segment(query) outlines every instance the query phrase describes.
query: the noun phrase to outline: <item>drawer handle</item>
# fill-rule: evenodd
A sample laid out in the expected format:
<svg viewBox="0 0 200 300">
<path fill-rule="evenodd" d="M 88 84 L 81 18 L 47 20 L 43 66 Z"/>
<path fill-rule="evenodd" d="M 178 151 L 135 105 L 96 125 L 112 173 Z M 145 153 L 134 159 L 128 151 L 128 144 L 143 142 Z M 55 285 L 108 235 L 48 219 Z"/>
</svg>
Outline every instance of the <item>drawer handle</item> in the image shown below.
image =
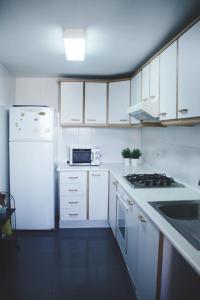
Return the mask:
<svg viewBox="0 0 200 300">
<path fill-rule="evenodd" d="M 87 121 L 95 122 L 97 120 L 95 119 L 89 119 L 88 117 Z"/>
<path fill-rule="evenodd" d="M 135 204 L 134 203 L 132 200 L 128 200 L 128 204 L 131 205 Z"/>
<path fill-rule="evenodd" d="M 76 204 L 80 202 L 77 201 L 69 201 L 69 204 Z"/>
<path fill-rule="evenodd" d="M 100 177 L 102 175 L 100 174 L 90 174 L 94 177 Z"/>
<path fill-rule="evenodd" d="M 126 119 L 120 119 L 121 122 L 125 122 L 129 120 Z"/>
<path fill-rule="evenodd" d="M 80 119 L 71 118 L 73 119 L 70 120 L 76 122 L 80 121 Z"/>
<path fill-rule="evenodd" d="M 70 213 L 69 216 L 78 216 L 78 214 L 76 213 L 72 214 L 74 213 Z"/>
<path fill-rule="evenodd" d="M 164 112 L 162 113 L 159 114 L 159 115 L 164 117 L 165 116 L 168 114 Z"/>
<path fill-rule="evenodd" d="M 188 113 L 188 109 L 181 109 L 177 111 L 179 111 L 179 112 L 184 114 L 187 113 Z"/>
<path fill-rule="evenodd" d="M 67 191 L 72 192 L 77 192 L 79 190 L 77 189 L 70 189 Z"/>
<path fill-rule="evenodd" d="M 143 102 L 150 100 L 147 98 L 143 98 L 142 101 L 145 101 Z"/>
<path fill-rule="evenodd" d="M 78 176 L 70 176 L 67 178 L 72 179 L 78 179 Z"/>
<path fill-rule="evenodd" d="M 146 221 L 142 215 L 139 215 L 138 218 L 141 222 L 146 223 Z"/>
<path fill-rule="evenodd" d="M 150 99 L 155 99 L 156 97 L 157 96 L 154 95 L 150 96 Z"/>
</svg>

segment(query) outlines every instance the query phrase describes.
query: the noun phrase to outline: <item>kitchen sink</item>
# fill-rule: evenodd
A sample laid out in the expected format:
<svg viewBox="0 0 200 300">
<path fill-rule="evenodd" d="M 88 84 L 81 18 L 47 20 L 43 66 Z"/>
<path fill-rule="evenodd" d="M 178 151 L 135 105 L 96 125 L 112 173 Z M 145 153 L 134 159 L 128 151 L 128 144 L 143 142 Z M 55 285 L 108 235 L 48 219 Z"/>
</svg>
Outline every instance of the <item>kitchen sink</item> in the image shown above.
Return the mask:
<svg viewBox="0 0 200 300">
<path fill-rule="evenodd" d="M 200 250 L 200 200 L 189 200 L 187 201 L 175 201 L 153 202 L 149 202 L 151 206 L 159 212 L 176 230 L 180 233 L 198 250 Z"/>
</svg>

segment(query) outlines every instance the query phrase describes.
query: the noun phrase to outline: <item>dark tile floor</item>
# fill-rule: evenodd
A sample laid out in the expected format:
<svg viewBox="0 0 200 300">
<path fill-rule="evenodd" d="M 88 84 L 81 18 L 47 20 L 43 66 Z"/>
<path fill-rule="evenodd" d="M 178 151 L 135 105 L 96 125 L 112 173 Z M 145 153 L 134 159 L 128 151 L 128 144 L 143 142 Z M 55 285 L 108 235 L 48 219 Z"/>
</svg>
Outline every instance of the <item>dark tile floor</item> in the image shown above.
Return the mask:
<svg viewBox="0 0 200 300">
<path fill-rule="evenodd" d="M 67 229 L 50 232 L 19 232 L 18 237 L 20 248 L 19 252 L 8 250 L 1 255 L 0 280 L 0 298 L 3 300 L 25 300 L 92 300 L 135 300 L 134 290 L 131 283 L 121 254 L 118 245 L 109 229 Z"/>
</svg>

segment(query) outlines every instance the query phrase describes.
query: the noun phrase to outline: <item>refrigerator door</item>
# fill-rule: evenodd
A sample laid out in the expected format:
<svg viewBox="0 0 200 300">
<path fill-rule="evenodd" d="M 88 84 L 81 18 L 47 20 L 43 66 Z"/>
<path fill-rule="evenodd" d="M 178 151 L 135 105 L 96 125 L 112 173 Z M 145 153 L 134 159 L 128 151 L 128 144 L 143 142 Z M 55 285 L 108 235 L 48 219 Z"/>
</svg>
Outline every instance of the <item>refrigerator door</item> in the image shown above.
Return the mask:
<svg viewBox="0 0 200 300">
<path fill-rule="evenodd" d="M 53 108 L 43 107 L 11 107 L 9 113 L 9 140 L 12 141 L 53 141 L 54 119 L 54 112 Z"/>
<path fill-rule="evenodd" d="M 47 142 L 10 142 L 10 191 L 15 200 L 16 208 L 16 223 L 17 229 L 29 230 L 40 229 L 52 229 L 55 227 L 54 220 L 54 174 L 53 151 L 53 143 Z"/>
</svg>

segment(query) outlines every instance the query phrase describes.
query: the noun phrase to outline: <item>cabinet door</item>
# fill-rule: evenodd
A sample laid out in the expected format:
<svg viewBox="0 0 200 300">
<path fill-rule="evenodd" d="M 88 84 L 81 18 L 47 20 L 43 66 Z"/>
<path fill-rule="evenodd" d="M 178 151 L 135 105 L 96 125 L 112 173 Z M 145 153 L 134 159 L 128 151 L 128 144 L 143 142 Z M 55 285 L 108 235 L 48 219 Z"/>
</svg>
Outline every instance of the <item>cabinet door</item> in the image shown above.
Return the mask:
<svg viewBox="0 0 200 300">
<path fill-rule="evenodd" d="M 131 83 L 131 106 L 140 102 L 141 102 L 141 70 L 137 75 L 132 78 Z M 131 117 L 131 124 L 136 124 L 141 122 L 133 117 Z"/>
<path fill-rule="evenodd" d="M 143 104 L 149 106 L 149 97 L 150 81 L 150 77 L 149 79 L 150 71 L 150 65 L 148 64 L 147 66 L 142 69 L 142 98 L 141 100 L 145 103 Z"/>
<path fill-rule="evenodd" d="M 176 113 L 177 93 L 177 41 L 173 42 L 168 48 L 161 53 L 160 58 L 160 120 L 164 120 L 175 119 L 176 117 Z"/>
<path fill-rule="evenodd" d="M 160 116 L 159 115 L 159 56 L 158 56 L 152 60 L 150 64 L 150 77 L 149 100 L 150 110 L 151 108 L 152 114 L 156 117 Z"/>
<path fill-rule="evenodd" d="M 93 171 L 89 172 L 89 219 L 92 220 L 107 220 L 108 218 L 108 172 L 100 171 Z"/>
<path fill-rule="evenodd" d="M 115 82 L 109 83 L 109 114 L 108 123 L 111 124 L 129 124 L 129 117 L 127 113 L 127 110 L 130 104 L 130 80 L 126 80 L 128 81 Z"/>
<path fill-rule="evenodd" d="M 138 248 L 138 232 L 139 228 L 138 217 L 139 211 L 136 205 L 134 203 L 133 205 L 129 205 L 128 220 L 128 233 L 127 252 L 127 265 L 132 279 L 134 283 L 135 285 L 136 283 L 137 270 Z"/>
<path fill-rule="evenodd" d="M 159 232 L 150 220 L 146 218 L 146 217 L 143 213 L 139 212 L 138 217 L 139 226 L 138 237 L 137 273 L 136 276 L 136 288 L 141 300 L 156 300 L 157 273 L 158 258 L 159 240 Z"/>
<path fill-rule="evenodd" d="M 199 82 L 200 74 L 200 60 L 199 56 L 200 52 L 200 21 L 196 24 L 179 38 L 178 43 L 178 118 L 196 117 L 200 115 L 200 86 Z"/>
<path fill-rule="evenodd" d="M 116 223 L 117 207 L 116 202 L 117 204 L 116 195 L 116 186 L 117 182 L 113 176 L 111 175 L 110 174 L 109 191 L 109 222 L 114 235 L 116 236 Z"/>
<path fill-rule="evenodd" d="M 85 123 L 88 124 L 106 124 L 106 120 L 107 100 L 107 84 L 105 83 L 85 83 Z"/>
<path fill-rule="evenodd" d="M 81 124 L 83 121 L 83 82 L 62 82 L 61 85 L 61 124 Z"/>
</svg>

